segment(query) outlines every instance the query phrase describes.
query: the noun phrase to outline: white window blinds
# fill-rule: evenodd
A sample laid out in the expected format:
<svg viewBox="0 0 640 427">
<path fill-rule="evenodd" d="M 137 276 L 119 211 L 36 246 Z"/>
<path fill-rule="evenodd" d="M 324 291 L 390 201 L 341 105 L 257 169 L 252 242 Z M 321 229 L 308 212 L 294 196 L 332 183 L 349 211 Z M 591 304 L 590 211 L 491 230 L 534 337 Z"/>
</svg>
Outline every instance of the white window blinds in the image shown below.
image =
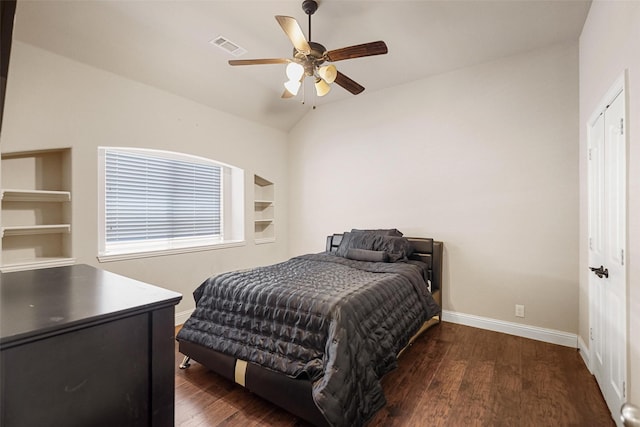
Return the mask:
<svg viewBox="0 0 640 427">
<path fill-rule="evenodd" d="M 107 245 L 121 243 L 208 237 L 221 237 L 222 223 L 222 168 L 217 165 L 110 149 L 105 151 L 105 239 Z"/>
</svg>

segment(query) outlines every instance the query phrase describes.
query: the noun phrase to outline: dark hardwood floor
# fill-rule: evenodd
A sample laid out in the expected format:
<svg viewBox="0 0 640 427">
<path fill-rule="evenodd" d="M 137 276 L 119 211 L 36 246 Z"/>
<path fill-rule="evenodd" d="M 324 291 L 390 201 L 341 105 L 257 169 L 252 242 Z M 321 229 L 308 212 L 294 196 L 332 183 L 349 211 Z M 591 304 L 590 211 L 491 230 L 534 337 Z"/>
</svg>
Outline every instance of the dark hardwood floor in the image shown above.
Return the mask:
<svg viewBox="0 0 640 427">
<path fill-rule="evenodd" d="M 369 422 L 368 427 L 407 426 L 533 426 L 615 426 L 593 376 L 587 370 L 578 351 L 574 349 L 450 323 L 442 323 L 425 332 L 400 358 L 399 367 L 382 380 L 388 404 Z M 176 350 L 176 405 L 175 426 L 308 426 L 304 422 L 242 388 L 207 370 L 195 361 L 188 370 L 179 370 L 177 365 L 183 358 Z"/>
</svg>

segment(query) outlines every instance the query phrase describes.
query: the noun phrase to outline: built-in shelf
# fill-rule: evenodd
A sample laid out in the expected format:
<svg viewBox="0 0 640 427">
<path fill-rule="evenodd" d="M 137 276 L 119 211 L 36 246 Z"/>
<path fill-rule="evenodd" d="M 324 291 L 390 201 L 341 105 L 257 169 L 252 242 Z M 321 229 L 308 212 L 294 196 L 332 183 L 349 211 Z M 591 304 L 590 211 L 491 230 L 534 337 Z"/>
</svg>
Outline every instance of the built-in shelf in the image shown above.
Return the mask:
<svg viewBox="0 0 640 427">
<path fill-rule="evenodd" d="M 71 193 L 67 191 L 57 191 L 35 190 L 27 190 L 3 189 L 1 195 L 2 201 L 9 202 L 66 202 L 71 200 Z"/>
<path fill-rule="evenodd" d="M 43 225 L 21 226 L 12 226 L 2 227 L 2 237 L 12 236 L 31 235 L 47 234 L 60 233 L 70 233 L 70 224 L 56 224 L 54 225 Z"/>
<path fill-rule="evenodd" d="M 256 222 L 254 223 L 261 224 L 269 224 L 273 222 L 275 220 L 271 219 L 259 219 L 254 221 Z"/>
<path fill-rule="evenodd" d="M 35 269 L 57 267 L 75 264 L 75 258 L 41 257 L 37 257 L 26 261 L 9 263 L 5 264 L 0 267 L 0 272 L 5 273 L 16 271 L 29 270 Z"/>
<path fill-rule="evenodd" d="M 0 271 L 4 272 L 69 265 L 75 262 L 71 249 L 71 174 L 71 149 L 46 150 L 11 153 L 1 153 L 1 180 L 0 198 L 2 206 L 0 220 L 1 251 Z"/>
<path fill-rule="evenodd" d="M 270 243 L 275 241 L 275 215 L 274 192 L 274 185 L 271 181 L 254 174 L 254 239 L 256 244 Z"/>
</svg>

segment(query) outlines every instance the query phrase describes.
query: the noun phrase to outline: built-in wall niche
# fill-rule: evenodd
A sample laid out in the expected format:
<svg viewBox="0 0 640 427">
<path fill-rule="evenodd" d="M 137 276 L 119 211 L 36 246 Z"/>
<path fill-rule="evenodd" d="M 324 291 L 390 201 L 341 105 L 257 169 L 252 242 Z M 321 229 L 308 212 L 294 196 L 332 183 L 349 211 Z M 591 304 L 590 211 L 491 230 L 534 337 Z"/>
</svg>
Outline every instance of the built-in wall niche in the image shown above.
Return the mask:
<svg viewBox="0 0 640 427">
<path fill-rule="evenodd" d="M 1 172 L 0 190 L 2 207 L 0 216 L 1 246 L 0 271 L 4 272 L 72 264 L 71 233 L 71 149 L 57 149 L 12 153 L 2 153 L 0 166 Z"/>
<path fill-rule="evenodd" d="M 271 181 L 254 174 L 254 238 L 256 244 L 275 242 L 275 212 L 274 185 Z"/>
</svg>

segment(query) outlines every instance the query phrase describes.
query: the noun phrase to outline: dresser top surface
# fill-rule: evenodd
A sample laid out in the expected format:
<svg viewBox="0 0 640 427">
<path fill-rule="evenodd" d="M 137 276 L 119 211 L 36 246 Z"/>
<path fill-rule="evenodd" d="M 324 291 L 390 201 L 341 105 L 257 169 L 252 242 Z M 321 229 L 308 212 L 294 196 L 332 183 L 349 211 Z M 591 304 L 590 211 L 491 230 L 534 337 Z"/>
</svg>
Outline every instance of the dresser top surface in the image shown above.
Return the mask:
<svg viewBox="0 0 640 427">
<path fill-rule="evenodd" d="M 7 273 L 0 273 L 0 348 L 17 340 L 33 339 L 92 322 L 107 321 L 111 318 L 116 318 L 165 306 L 172 306 L 178 303 L 182 297 L 179 293 L 89 266 L 80 264 L 68 266 Z"/>
</svg>

